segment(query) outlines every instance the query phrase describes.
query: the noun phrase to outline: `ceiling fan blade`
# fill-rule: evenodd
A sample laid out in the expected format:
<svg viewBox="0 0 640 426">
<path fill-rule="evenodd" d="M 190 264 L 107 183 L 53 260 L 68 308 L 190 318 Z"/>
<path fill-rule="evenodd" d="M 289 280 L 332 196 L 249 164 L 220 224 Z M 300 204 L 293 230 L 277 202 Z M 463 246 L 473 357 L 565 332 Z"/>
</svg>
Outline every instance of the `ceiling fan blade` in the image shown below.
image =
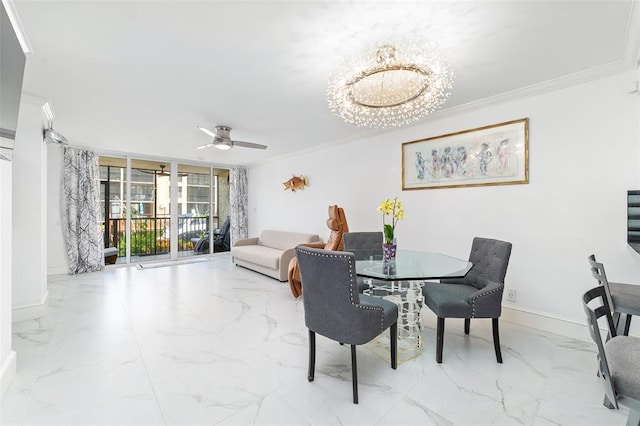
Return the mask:
<svg viewBox="0 0 640 426">
<path fill-rule="evenodd" d="M 259 144 L 247 142 L 233 140 L 232 142 L 234 146 L 238 146 L 250 148 L 261 149 L 267 149 L 267 147 L 268 146 Z"/>
<path fill-rule="evenodd" d="M 215 138 L 217 136 L 215 132 L 210 131 L 210 130 L 203 127 L 198 126 L 197 128 L 199 129 L 208 135 Z"/>
<path fill-rule="evenodd" d="M 201 145 L 196 147 L 195 149 L 202 149 L 214 146 L 216 144 L 212 143 L 206 143 L 208 144 Z"/>
</svg>

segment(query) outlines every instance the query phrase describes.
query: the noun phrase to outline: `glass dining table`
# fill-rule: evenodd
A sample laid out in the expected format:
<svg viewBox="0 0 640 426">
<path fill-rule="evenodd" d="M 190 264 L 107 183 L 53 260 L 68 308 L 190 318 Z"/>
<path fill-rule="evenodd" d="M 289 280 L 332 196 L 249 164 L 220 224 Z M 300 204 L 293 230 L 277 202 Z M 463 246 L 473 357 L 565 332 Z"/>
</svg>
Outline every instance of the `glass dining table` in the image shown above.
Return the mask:
<svg viewBox="0 0 640 426">
<path fill-rule="evenodd" d="M 422 349 L 421 320 L 421 311 L 424 300 L 422 293 L 422 289 L 425 280 L 437 280 L 443 278 L 455 278 L 464 277 L 473 265 L 467 260 L 461 259 L 438 253 L 407 250 L 397 250 L 395 261 L 384 261 L 381 254 L 372 256 L 370 251 L 349 250 L 356 256 L 356 272 L 369 287 L 363 293 L 378 297 L 382 297 L 397 304 L 399 311 L 398 325 L 399 349 L 405 349 L 417 354 Z"/>
</svg>

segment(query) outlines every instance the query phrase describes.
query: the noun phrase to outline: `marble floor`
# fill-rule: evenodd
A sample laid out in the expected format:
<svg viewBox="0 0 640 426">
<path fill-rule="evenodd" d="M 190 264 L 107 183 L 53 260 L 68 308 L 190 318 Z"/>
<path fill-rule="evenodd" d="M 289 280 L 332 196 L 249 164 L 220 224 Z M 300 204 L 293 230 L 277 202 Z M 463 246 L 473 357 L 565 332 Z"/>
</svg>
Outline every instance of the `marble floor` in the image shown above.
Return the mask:
<svg viewBox="0 0 640 426">
<path fill-rule="evenodd" d="M 470 336 L 463 336 L 462 321 L 447 321 L 444 361 L 440 366 L 434 360 L 435 316 L 423 308 L 425 353 L 391 370 L 389 363 L 367 345 L 358 348 L 360 405 L 351 403 L 350 349 L 318 336 L 315 382 L 307 382 L 307 333 L 304 324 L 302 300 L 294 300 L 287 285 L 232 264 L 228 253 L 213 256 L 211 261 L 140 270 L 133 266 L 112 266 L 101 272 L 80 275 L 49 277 L 49 306 L 43 318 L 14 324 L 13 345 L 18 357 L 18 372 L 0 406 L 2 425 L 243 425 L 256 424 L 293 425 L 624 425 L 627 409 L 609 410 L 602 405 L 603 390 L 596 374 L 595 346 L 502 321 L 501 330 L 504 364 L 495 363 L 489 321 L 474 320 Z"/>
</svg>

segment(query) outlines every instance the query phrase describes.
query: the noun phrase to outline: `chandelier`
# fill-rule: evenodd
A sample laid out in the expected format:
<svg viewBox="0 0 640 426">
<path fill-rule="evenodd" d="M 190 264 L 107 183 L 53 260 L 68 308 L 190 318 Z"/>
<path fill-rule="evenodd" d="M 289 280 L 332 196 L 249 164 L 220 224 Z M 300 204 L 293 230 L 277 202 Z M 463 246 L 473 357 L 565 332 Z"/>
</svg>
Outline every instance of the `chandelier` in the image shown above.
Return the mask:
<svg viewBox="0 0 640 426">
<path fill-rule="evenodd" d="M 418 45 L 408 45 L 402 46 L 386 44 L 344 63 L 330 78 L 327 91 L 328 104 L 332 112 L 349 123 L 373 128 L 396 127 L 408 124 L 424 117 L 441 106 L 450 94 L 448 90 L 452 87 L 453 73 L 437 47 L 433 43 Z"/>
</svg>

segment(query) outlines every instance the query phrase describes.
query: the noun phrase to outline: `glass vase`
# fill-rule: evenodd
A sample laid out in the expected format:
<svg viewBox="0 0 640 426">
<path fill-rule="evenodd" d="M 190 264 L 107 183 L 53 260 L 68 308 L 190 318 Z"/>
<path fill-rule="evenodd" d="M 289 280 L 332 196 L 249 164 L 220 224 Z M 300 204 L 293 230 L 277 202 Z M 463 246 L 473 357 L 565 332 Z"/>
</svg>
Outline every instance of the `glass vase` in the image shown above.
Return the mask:
<svg viewBox="0 0 640 426">
<path fill-rule="evenodd" d="M 386 261 L 391 261 L 395 260 L 396 256 L 396 253 L 397 245 L 394 243 L 391 244 L 385 243 L 382 244 L 383 254 L 383 260 Z"/>
</svg>

